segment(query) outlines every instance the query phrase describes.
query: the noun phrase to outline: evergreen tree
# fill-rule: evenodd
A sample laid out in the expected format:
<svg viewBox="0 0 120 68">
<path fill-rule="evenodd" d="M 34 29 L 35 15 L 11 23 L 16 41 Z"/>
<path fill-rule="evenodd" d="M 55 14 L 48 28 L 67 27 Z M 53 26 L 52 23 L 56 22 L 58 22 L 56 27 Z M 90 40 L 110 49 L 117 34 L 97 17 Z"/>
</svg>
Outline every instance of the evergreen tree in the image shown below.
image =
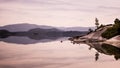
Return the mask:
<svg viewBox="0 0 120 68">
<path fill-rule="evenodd" d="M 95 24 L 98 29 L 99 26 L 99 21 L 96 17 L 95 19 Z"/>
</svg>

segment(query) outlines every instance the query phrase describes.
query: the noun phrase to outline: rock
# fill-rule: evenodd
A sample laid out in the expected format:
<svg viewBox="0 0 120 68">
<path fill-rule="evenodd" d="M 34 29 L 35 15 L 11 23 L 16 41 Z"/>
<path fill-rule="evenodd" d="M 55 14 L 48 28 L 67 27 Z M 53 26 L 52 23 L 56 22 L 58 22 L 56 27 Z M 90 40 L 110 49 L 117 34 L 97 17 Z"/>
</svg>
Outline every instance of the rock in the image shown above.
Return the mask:
<svg viewBox="0 0 120 68">
<path fill-rule="evenodd" d="M 83 38 L 90 39 L 103 40 L 101 41 L 107 40 L 101 36 L 103 32 L 105 32 L 108 28 L 112 27 L 110 24 L 109 26 L 105 26 L 98 29 L 95 29 L 97 30 L 82 37 Z"/>
<path fill-rule="evenodd" d="M 120 47 L 120 35 L 118 35 L 114 37 L 105 41 L 104 43 L 110 44 L 116 46 L 116 47 Z"/>
</svg>

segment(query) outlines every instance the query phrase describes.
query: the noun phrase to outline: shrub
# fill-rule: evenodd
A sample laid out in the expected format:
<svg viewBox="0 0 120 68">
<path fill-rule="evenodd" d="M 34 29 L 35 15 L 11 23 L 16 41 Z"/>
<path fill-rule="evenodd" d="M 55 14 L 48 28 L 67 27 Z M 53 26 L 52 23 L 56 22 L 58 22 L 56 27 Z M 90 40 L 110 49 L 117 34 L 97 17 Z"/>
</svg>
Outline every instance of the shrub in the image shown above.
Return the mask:
<svg viewBox="0 0 120 68">
<path fill-rule="evenodd" d="M 117 35 L 120 35 L 120 20 L 119 19 L 115 19 L 113 27 L 109 28 L 104 32 L 102 33 L 102 37 L 107 38 L 108 39 L 113 37 Z"/>
</svg>

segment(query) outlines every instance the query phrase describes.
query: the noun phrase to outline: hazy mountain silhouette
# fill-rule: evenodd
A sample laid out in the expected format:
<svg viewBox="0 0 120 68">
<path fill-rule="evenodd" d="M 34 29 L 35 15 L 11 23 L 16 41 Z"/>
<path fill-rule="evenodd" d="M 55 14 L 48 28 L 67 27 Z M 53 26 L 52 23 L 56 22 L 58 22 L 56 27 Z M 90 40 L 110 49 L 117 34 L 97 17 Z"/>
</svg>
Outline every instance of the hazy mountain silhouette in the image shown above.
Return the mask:
<svg viewBox="0 0 120 68">
<path fill-rule="evenodd" d="M 92 27 L 55 27 L 43 25 L 38 25 L 25 23 L 21 23 L 23 24 L 12 24 L 4 26 L 2 26 L 1 25 L 0 30 L 5 29 L 12 32 L 21 31 L 27 31 L 31 29 L 37 28 L 48 29 L 56 29 L 64 31 L 88 31 L 89 28 L 94 29 L 96 28 Z"/>
<path fill-rule="evenodd" d="M 48 29 L 54 29 L 54 27 L 42 25 L 38 25 L 25 23 L 21 23 L 23 24 L 12 24 L 4 26 L 2 26 L 1 25 L 0 30 L 5 29 L 12 32 L 21 31 L 27 31 L 31 29 L 37 28 Z"/>
<path fill-rule="evenodd" d="M 49 26 L 45 26 L 41 25 L 41 26 L 33 24 L 14 24 L 12 25 L 8 25 L 1 27 L 0 28 L 0 38 L 5 38 L 11 36 L 26 36 L 33 39 L 38 39 L 50 37 L 70 37 L 74 36 L 83 35 L 87 33 L 86 31 L 63 31 L 54 27 Z"/>
<path fill-rule="evenodd" d="M 61 31 L 57 29 L 53 28 L 55 29 L 51 28 L 53 29 L 48 29 L 34 28 L 36 29 L 31 29 L 27 31 L 11 32 L 10 31 L 3 29 L 5 30 L 0 30 L 0 38 L 6 38 L 10 36 L 17 36 L 21 37 L 22 36 L 29 37 L 29 38 L 38 40 L 51 37 L 70 37 L 79 35 L 83 35 L 87 33 L 88 32 L 71 31 Z"/>
<path fill-rule="evenodd" d="M 70 37 L 83 35 L 87 33 L 86 31 L 63 31 L 54 27 L 48 26 L 40 26 L 32 24 L 16 24 L 12 25 L 9 25 L 1 27 L 0 28 L 0 41 L 15 43 L 21 44 L 20 43 L 26 44 L 30 44 L 34 43 L 41 42 L 44 40 L 44 43 L 47 38 L 47 42 L 53 40 L 55 40 L 62 37 Z"/>
</svg>

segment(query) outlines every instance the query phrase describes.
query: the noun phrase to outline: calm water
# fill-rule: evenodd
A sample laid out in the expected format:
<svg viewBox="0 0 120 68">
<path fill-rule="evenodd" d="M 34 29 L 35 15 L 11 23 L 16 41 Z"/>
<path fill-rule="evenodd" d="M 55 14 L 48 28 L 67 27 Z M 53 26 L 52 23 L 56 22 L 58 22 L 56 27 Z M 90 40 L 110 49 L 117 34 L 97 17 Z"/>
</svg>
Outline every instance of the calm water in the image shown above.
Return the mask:
<svg viewBox="0 0 120 68">
<path fill-rule="evenodd" d="M 44 39 L 42 42 L 41 42 L 37 40 L 28 40 L 34 43 L 32 43 L 27 42 L 26 44 L 25 40 L 20 41 L 22 40 L 16 38 L 16 39 L 10 41 L 10 39 L 8 42 L 8 39 L 3 39 L 5 40 L 0 41 L 0 68 L 102 68 L 106 67 L 113 68 L 119 68 L 120 66 L 120 60 L 116 61 L 113 54 L 108 53 L 105 49 L 102 49 L 100 45 L 96 44 L 97 45 L 98 45 L 97 47 L 93 45 L 94 46 L 90 46 L 86 44 L 72 44 L 70 41 L 66 40 L 65 39 L 62 43 L 60 40 L 48 41 L 48 38 L 46 43 Z M 17 39 L 17 42 L 13 41 Z M 23 41 L 25 42 L 23 43 L 19 43 Z M 61 40 L 63 40 L 62 38 Z M 103 50 L 103 54 L 102 52 Z M 26 39 L 27 41 L 27 38 Z"/>
</svg>

